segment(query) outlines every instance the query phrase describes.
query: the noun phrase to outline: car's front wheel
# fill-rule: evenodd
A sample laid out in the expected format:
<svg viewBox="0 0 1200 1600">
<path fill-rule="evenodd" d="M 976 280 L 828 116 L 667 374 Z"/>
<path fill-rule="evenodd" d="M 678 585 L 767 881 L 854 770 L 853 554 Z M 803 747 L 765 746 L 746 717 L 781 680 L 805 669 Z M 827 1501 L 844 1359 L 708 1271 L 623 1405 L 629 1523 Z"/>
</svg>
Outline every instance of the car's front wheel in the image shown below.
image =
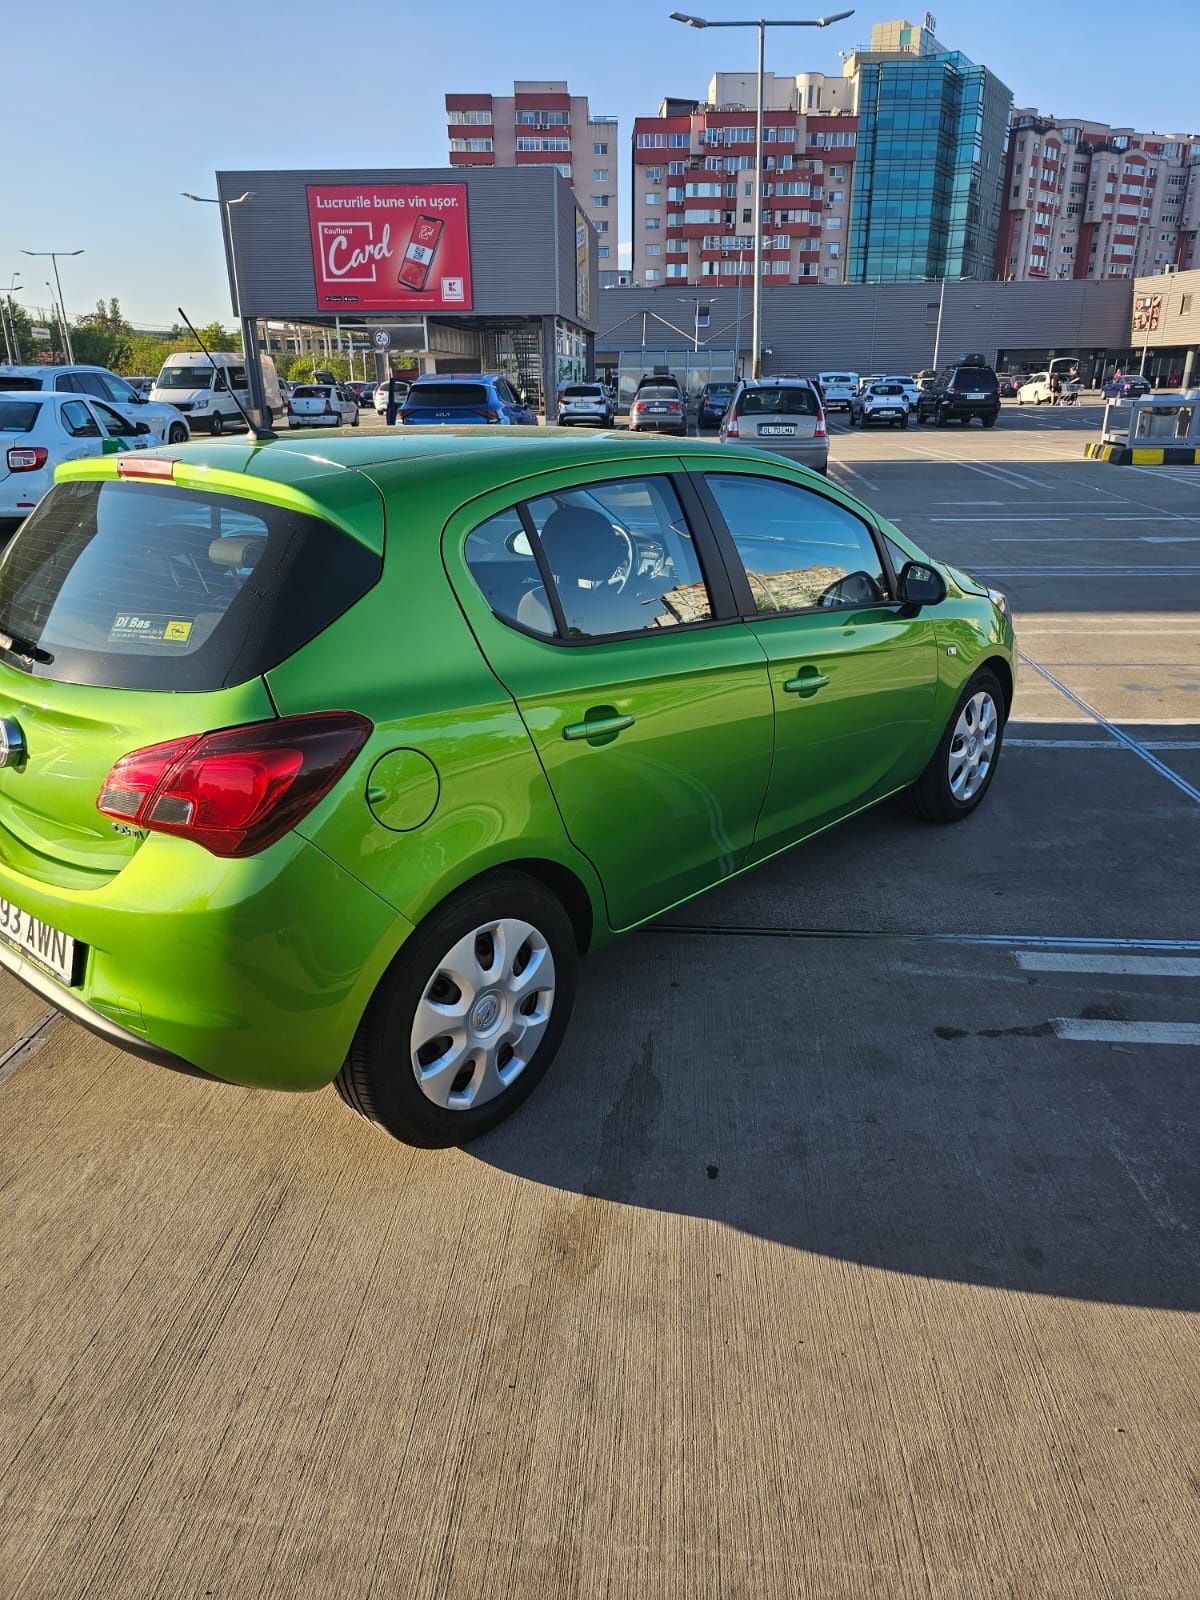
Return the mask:
<svg viewBox="0 0 1200 1600">
<path fill-rule="evenodd" d="M 406 942 L 373 996 L 335 1085 L 350 1107 L 406 1143 L 431 1148 L 462 1144 L 496 1125 L 520 1105 L 548 1070 L 565 1032 L 573 1003 L 578 955 L 573 927 L 559 900 L 537 880 L 518 871 L 493 872 L 455 894 L 421 924 Z"/>
<path fill-rule="evenodd" d="M 213 436 L 218 436 L 222 434 L 224 429 L 224 417 L 219 413 L 214 413 L 210 421 L 210 431 Z"/>
<path fill-rule="evenodd" d="M 912 813 L 934 823 L 953 823 L 964 819 L 980 805 L 993 780 L 1002 747 L 1006 703 L 998 678 L 990 668 L 983 668 L 974 675 L 963 690 L 934 753 L 921 776 L 902 794 L 902 801 Z"/>
<path fill-rule="evenodd" d="M 167 442 L 171 444 L 177 444 L 185 442 L 188 437 L 187 427 L 181 421 L 170 424 L 167 435 Z"/>
</svg>

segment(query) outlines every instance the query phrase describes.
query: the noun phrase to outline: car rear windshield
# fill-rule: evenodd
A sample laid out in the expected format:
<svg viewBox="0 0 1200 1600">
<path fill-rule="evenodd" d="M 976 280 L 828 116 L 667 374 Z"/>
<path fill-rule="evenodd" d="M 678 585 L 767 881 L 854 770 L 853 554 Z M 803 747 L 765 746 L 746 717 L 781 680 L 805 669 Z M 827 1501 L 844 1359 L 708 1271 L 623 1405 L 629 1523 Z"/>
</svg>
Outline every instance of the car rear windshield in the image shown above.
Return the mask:
<svg viewBox="0 0 1200 1600">
<path fill-rule="evenodd" d="M 833 385 L 842 385 L 853 384 L 855 380 L 850 374 L 823 374 L 822 379 L 826 386 Z"/>
<path fill-rule="evenodd" d="M 997 390 L 997 380 L 994 372 L 988 368 L 965 367 L 957 370 L 954 376 L 953 385 L 956 390 L 983 391 L 991 392 Z"/>
<path fill-rule="evenodd" d="M 468 383 L 442 384 L 415 384 L 409 391 L 406 402 L 409 406 L 448 407 L 475 407 L 488 405 L 490 398 L 485 385 Z"/>
<path fill-rule="evenodd" d="M 600 385 L 571 385 L 562 390 L 564 398 L 595 398 L 602 397 L 603 391 Z"/>
<path fill-rule="evenodd" d="M 0 433 L 20 434 L 30 431 L 33 427 L 41 408 L 41 401 L 30 401 L 0 400 Z"/>
<path fill-rule="evenodd" d="M 738 407 L 740 415 L 782 414 L 816 416 L 820 410 L 815 392 L 808 387 L 772 387 L 747 390 L 743 395 Z"/>
<path fill-rule="evenodd" d="M 34 391 L 43 389 L 42 379 L 26 375 L 17 375 L 0 372 L 0 388 L 9 391 Z"/>
<path fill-rule="evenodd" d="M 56 485 L 22 526 L 0 561 L 0 629 L 13 643 L 0 649 L 0 659 L 37 677 L 117 688 L 199 691 L 222 688 L 264 673 L 297 650 L 360 598 L 378 579 L 382 562 L 355 539 L 315 517 L 244 498 L 153 484 L 85 481 Z"/>
<path fill-rule="evenodd" d="M 292 393 L 293 398 L 329 399 L 332 395 L 334 390 L 329 386 L 301 385 L 293 388 Z"/>
<path fill-rule="evenodd" d="M 166 367 L 160 373 L 155 386 L 160 389 L 176 389 L 183 390 L 206 389 L 210 387 L 214 369 L 207 365 L 186 367 Z"/>
</svg>

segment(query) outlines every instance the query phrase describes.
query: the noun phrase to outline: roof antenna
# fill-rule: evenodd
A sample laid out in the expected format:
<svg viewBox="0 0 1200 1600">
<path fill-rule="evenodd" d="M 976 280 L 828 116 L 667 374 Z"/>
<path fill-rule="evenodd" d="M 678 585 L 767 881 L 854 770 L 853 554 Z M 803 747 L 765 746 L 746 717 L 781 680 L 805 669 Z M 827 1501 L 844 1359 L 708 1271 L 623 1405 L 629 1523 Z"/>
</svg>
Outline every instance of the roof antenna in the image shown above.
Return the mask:
<svg viewBox="0 0 1200 1600">
<path fill-rule="evenodd" d="M 239 401 L 232 385 L 226 382 L 225 388 L 245 423 L 249 433 L 259 442 L 266 442 L 277 439 L 278 435 L 272 429 L 262 427 L 254 423 Z M 209 361 L 220 382 L 221 370 L 217 365 L 215 360 L 190 322 L 182 308 L 177 308 L 179 315 Z"/>
</svg>

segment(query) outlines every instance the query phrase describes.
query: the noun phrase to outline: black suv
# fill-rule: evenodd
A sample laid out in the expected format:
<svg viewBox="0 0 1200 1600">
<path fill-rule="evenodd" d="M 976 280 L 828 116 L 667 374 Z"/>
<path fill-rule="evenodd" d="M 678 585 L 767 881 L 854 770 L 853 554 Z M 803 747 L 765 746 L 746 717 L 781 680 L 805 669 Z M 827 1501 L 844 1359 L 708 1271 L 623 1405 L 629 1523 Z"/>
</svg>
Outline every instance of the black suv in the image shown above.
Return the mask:
<svg viewBox="0 0 1200 1600">
<path fill-rule="evenodd" d="M 985 428 L 994 426 L 1000 410 L 999 384 L 994 370 L 980 358 L 970 357 L 938 376 L 933 387 L 921 395 L 917 405 L 917 420 L 924 422 L 932 421 L 940 428 L 952 421 L 967 425 L 977 416 Z"/>
</svg>

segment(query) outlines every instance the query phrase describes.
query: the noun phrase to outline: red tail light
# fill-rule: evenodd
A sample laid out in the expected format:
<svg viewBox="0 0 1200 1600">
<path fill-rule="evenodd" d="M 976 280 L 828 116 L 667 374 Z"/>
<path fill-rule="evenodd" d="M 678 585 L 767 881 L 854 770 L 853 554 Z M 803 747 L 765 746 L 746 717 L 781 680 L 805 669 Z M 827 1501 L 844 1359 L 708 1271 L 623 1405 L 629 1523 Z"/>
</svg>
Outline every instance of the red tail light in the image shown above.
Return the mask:
<svg viewBox="0 0 1200 1600">
<path fill-rule="evenodd" d="M 7 469 L 12 473 L 36 470 L 45 465 L 48 455 L 47 449 L 40 447 L 15 447 L 7 449 Z"/>
<path fill-rule="evenodd" d="M 631 410 L 635 412 L 642 412 L 645 408 L 643 404 L 635 402 L 631 407 Z"/>
<path fill-rule="evenodd" d="M 814 438 L 819 439 L 823 439 L 827 437 L 825 415 L 823 411 L 819 411 L 814 431 Z"/>
<path fill-rule="evenodd" d="M 222 858 L 254 855 L 278 840 L 319 803 L 349 766 L 373 729 L 369 720 L 349 711 L 302 715 L 177 739 L 138 750 L 120 759 L 109 773 L 96 804 L 104 814 L 141 828 L 188 838 Z"/>
<path fill-rule="evenodd" d="M 736 438 L 740 437 L 739 423 L 735 416 L 728 421 L 725 431 L 725 436 Z"/>
<path fill-rule="evenodd" d="M 324 414 L 333 414 L 334 410 L 331 402 L 327 397 L 324 407 Z"/>
<path fill-rule="evenodd" d="M 498 409 L 489 407 L 468 408 L 471 415 L 477 416 L 487 423 L 498 423 L 501 419 L 501 413 Z"/>
<path fill-rule="evenodd" d="M 670 402 L 668 405 L 668 410 L 672 412 L 682 412 L 682 404 L 675 402 Z"/>
</svg>

